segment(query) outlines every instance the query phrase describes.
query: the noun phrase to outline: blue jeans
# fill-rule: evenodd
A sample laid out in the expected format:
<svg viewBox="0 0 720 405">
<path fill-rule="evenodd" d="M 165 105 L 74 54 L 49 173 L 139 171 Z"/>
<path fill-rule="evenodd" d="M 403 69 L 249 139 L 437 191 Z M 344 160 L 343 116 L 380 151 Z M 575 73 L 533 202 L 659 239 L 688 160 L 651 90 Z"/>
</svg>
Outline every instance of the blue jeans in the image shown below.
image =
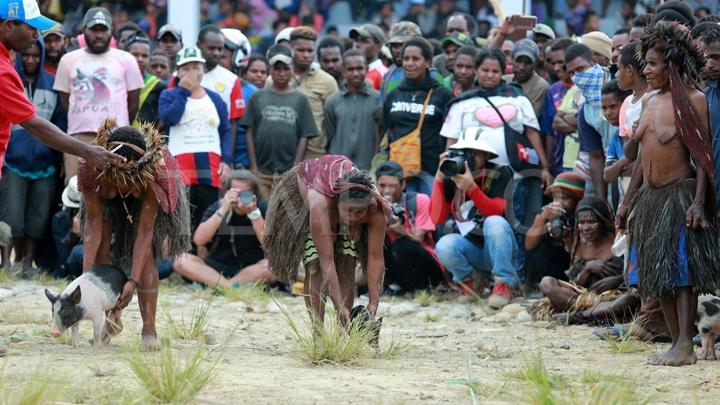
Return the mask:
<svg viewBox="0 0 720 405">
<path fill-rule="evenodd" d="M 429 196 L 432 194 L 432 190 L 434 181 L 434 177 L 423 171 L 416 176 L 406 180 L 406 187 L 405 191 L 410 192 L 421 193 Z"/>
<path fill-rule="evenodd" d="M 492 274 L 495 278 L 507 284 L 512 288 L 518 284 L 518 272 L 522 265 L 518 252 L 518 245 L 513 231 L 506 219 L 500 216 L 492 216 L 485 219 L 483 226 L 483 232 L 484 244 L 480 246 L 459 234 L 449 234 L 442 237 L 436 244 L 436 250 L 441 262 L 453 276 L 453 281 L 459 282 L 471 276 L 474 271 L 479 271 Z"/>
</svg>

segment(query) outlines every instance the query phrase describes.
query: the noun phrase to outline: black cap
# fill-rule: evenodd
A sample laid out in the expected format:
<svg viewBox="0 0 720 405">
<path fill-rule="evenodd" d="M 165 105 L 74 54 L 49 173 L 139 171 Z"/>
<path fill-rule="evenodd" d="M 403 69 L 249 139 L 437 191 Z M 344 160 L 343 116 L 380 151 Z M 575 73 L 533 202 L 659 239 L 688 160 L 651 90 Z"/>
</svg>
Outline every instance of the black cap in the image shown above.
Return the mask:
<svg viewBox="0 0 720 405">
<path fill-rule="evenodd" d="M 394 161 L 388 161 L 381 164 L 376 170 L 375 174 L 376 178 L 383 176 L 391 176 L 396 177 L 402 180 L 404 177 L 404 172 L 402 166 L 398 163 Z"/>
<path fill-rule="evenodd" d="M 95 7 L 88 10 L 85 15 L 83 21 L 83 28 L 90 28 L 96 25 L 102 25 L 112 29 L 112 17 L 110 13 L 106 8 L 102 7 Z"/>
</svg>

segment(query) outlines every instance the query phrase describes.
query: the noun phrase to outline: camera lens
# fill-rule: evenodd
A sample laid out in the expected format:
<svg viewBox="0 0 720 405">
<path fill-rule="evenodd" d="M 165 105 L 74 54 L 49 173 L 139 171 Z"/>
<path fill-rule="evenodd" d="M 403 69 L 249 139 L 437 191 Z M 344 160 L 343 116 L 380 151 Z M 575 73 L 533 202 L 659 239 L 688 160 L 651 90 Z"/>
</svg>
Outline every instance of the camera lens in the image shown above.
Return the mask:
<svg viewBox="0 0 720 405">
<path fill-rule="evenodd" d="M 246 190 L 239 193 L 238 196 L 241 203 L 246 205 L 252 203 L 253 199 L 253 195 L 254 196 L 252 192 L 248 190 Z"/>
</svg>

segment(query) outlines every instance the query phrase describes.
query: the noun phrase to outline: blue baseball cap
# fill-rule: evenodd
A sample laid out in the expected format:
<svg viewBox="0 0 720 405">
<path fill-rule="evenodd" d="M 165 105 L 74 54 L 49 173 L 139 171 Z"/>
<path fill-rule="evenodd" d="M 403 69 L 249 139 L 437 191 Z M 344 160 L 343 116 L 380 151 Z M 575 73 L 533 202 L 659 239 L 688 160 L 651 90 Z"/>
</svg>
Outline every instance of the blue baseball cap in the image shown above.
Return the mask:
<svg viewBox="0 0 720 405">
<path fill-rule="evenodd" d="M 39 30 L 48 30 L 58 23 L 42 15 L 36 0 L 0 0 L 0 18 L 9 21 L 21 21 Z"/>
</svg>

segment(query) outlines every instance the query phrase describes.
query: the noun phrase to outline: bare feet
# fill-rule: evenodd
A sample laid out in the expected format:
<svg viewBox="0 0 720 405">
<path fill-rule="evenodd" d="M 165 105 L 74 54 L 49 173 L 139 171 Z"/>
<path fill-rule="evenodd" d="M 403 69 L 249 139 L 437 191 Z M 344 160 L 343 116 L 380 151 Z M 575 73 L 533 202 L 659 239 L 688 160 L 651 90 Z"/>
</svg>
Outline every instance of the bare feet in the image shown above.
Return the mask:
<svg viewBox="0 0 720 405">
<path fill-rule="evenodd" d="M 697 357 L 693 349 L 692 345 L 687 346 L 683 345 L 677 345 L 666 352 L 660 355 L 650 355 L 648 358 L 648 364 L 652 365 L 669 366 L 676 366 L 691 365 L 697 363 Z"/>
</svg>

